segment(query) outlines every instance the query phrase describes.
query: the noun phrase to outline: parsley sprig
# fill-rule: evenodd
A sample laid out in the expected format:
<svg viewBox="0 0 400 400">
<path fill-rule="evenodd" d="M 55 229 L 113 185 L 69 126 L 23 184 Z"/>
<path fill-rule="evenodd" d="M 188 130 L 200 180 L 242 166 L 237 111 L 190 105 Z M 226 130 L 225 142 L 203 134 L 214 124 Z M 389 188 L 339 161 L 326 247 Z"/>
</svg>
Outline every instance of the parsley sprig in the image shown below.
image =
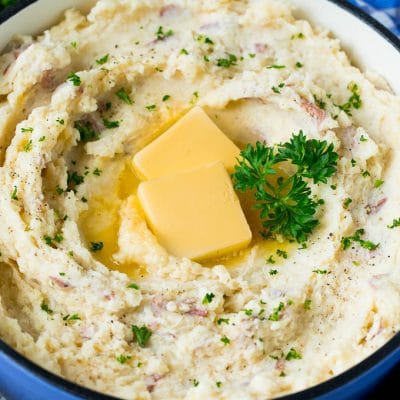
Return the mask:
<svg viewBox="0 0 400 400">
<path fill-rule="evenodd" d="M 242 192 L 249 191 L 254 191 L 256 203 L 254 207 L 260 210 L 260 216 L 264 230 L 261 234 L 266 237 L 281 235 L 287 239 L 302 242 L 306 240 L 319 221 L 314 217 L 319 203 L 313 200 L 310 187 L 304 178 L 309 178 L 315 183 L 327 183 L 327 179 L 335 173 L 338 158 L 338 154 L 334 150 L 333 144 L 329 144 L 325 141 L 308 140 L 301 130 L 298 135 L 293 135 L 289 142 L 273 147 L 269 147 L 264 143 L 257 142 L 255 146 L 249 144 L 240 154 L 240 158 L 232 176 L 235 189 Z M 276 178 L 279 168 L 278 164 L 284 162 L 290 162 L 298 168 L 293 175 L 286 177 L 281 176 Z"/>
</svg>

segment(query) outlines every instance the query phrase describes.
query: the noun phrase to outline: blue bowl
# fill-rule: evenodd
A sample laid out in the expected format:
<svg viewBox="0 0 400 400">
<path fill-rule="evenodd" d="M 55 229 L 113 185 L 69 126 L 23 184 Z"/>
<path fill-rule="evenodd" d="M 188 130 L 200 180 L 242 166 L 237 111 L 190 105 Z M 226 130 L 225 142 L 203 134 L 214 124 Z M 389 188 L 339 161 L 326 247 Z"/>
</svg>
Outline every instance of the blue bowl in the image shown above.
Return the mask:
<svg viewBox="0 0 400 400">
<path fill-rule="evenodd" d="M 112 400 L 117 398 L 93 391 L 68 381 L 38 366 L 24 357 L 0 340 L 0 393 L 5 396 L 7 400 L 80 400 L 84 399 L 99 400 Z M 346 400 L 362 398 L 370 393 L 395 366 L 400 364 L 400 332 L 387 343 L 377 351 L 360 363 L 343 373 L 325 382 L 300 392 L 291 395 L 280 397 L 281 400 L 316 399 L 321 400 Z M 348 13 L 354 15 L 372 30 L 377 33 L 400 54 L 400 40 L 383 26 L 361 10 L 342 0 L 328 0 Z M 8 8 L 0 14 L 0 25 L 26 7 L 39 0 L 22 0 L 16 5 Z M 392 80 L 392 84 L 399 88 L 397 83 Z"/>
</svg>

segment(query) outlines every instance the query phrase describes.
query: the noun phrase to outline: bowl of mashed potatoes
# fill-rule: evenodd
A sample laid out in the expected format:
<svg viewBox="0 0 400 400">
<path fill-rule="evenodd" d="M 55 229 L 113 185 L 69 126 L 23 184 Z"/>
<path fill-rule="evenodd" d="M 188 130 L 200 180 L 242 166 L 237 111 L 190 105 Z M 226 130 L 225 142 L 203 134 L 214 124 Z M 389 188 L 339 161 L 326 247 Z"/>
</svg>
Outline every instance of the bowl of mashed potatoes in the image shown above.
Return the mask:
<svg viewBox="0 0 400 400">
<path fill-rule="evenodd" d="M 197 2 L 186 0 L 114 0 L 53 2 L 41 0 L 26 2 L 5 14 L 0 29 L 0 250 L 0 389 L 11 399 L 193 399 L 338 398 L 354 398 L 373 386 L 400 358 L 399 347 L 400 308 L 399 263 L 400 227 L 398 167 L 400 155 L 398 132 L 400 126 L 399 41 L 372 19 L 339 1 L 217 0 Z"/>
</svg>

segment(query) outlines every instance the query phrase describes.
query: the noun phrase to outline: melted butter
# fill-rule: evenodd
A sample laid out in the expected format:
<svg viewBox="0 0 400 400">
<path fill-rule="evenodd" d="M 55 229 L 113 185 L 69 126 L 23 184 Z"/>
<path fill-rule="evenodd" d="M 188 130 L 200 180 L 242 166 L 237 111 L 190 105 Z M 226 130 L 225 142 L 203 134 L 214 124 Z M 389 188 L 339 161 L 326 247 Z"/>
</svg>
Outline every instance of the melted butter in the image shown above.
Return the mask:
<svg viewBox="0 0 400 400">
<path fill-rule="evenodd" d="M 119 212 L 123 201 L 131 195 L 136 193 L 139 182 L 131 167 L 130 157 L 129 160 L 124 160 L 120 162 L 124 164 L 115 182 L 108 185 L 104 185 L 106 191 L 88 199 L 88 210 L 81 214 L 79 223 L 81 231 L 90 249 L 90 242 L 103 242 L 104 245 L 102 250 L 92 253 L 96 260 L 107 266 L 108 268 L 122 272 L 134 279 L 138 279 L 146 274 L 146 270 L 143 266 L 132 263 L 119 263 L 114 260 L 113 256 L 118 250 L 118 235 L 120 224 L 120 217 Z"/>
<path fill-rule="evenodd" d="M 110 185 L 103 183 L 105 190 L 101 193 L 88 199 L 88 210 L 82 213 L 80 217 L 80 227 L 89 249 L 91 242 L 103 242 L 104 246 L 102 250 L 91 254 L 100 262 L 109 268 L 126 274 L 133 279 L 138 280 L 147 274 L 145 266 L 133 263 L 117 263 L 112 256 L 118 251 L 118 236 L 120 225 L 120 208 L 124 200 L 137 192 L 140 181 L 133 169 L 131 156 L 114 162 L 121 163 L 121 168 L 117 178 L 113 176 Z M 254 208 L 254 192 L 237 193 L 247 220 L 253 235 L 252 243 L 246 248 L 218 258 L 211 258 L 201 263 L 204 267 L 211 267 L 218 264 L 222 264 L 229 268 L 240 267 L 246 260 L 252 250 L 256 247 L 257 255 L 267 260 L 272 255 L 275 262 L 271 267 L 278 265 L 284 260 L 276 254 L 277 250 L 286 251 L 290 258 L 290 252 L 297 248 L 298 244 L 287 241 L 267 240 L 263 239 L 260 233 L 263 229 L 259 216 L 259 210 Z M 145 146 L 168 129 L 189 110 L 183 110 L 170 119 L 156 130 L 152 135 L 143 140 L 140 147 Z M 275 185 L 277 178 L 288 175 L 281 168 L 277 175 L 271 176 L 270 182 Z"/>
</svg>

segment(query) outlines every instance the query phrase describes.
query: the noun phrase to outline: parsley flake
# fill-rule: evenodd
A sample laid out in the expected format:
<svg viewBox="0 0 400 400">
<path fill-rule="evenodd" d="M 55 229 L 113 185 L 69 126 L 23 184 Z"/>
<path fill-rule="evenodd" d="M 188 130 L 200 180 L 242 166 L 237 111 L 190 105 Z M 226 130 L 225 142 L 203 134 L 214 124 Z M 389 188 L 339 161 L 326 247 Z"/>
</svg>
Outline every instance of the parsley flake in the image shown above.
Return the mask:
<svg viewBox="0 0 400 400">
<path fill-rule="evenodd" d="M 101 242 L 90 242 L 90 249 L 92 252 L 96 252 L 101 251 L 104 247 L 104 243 L 100 241 Z"/>
<path fill-rule="evenodd" d="M 170 29 L 165 32 L 163 27 L 161 26 L 160 25 L 156 33 L 156 35 L 158 40 L 163 40 L 167 38 L 168 37 L 172 36 L 174 34 L 173 30 Z"/>
<path fill-rule="evenodd" d="M 311 306 L 312 300 L 308 299 L 306 299 L 303 305 L 304 309 L 309 310 L 311 309 Z"/>
<path fill-rule="evenodd" d="M 118 121 L 112 121 L 105 118 L 103 118 L 103 122 L 104 126 L 108 129 L 112 129 L 117 128 L 120 126 L 120 122 Z"/>
<path fill-rule="evenodd" d="M 99 59 L 96 60 L 96 64 L 101 65 L 102 65 L 108 62 L 109 56 L 109 54 L 107 54 L 105 55 Z"/>
<path fill-rule="evenodd" d="M 265 67 L 268 69 L 283 69 L 287 67 L 284 65 L 280 65 L 275 64 Z"/>
<path fill-rule="evenodd" d="M 133 357 L 130 356 L 124 355 L 120 354 L 122 355 L 116 356 L 116 360 L 121 364 L 124 364 Z"/>
<path fill-rule="evenodd" d="M 279 272 L 275 269 L 271 269 L 270 271 L 269 269 L 269 275 L 274 276 L 272 275 L 277 275 L 278 273 Z"/>
<path fill-rule="evenodd" d="M 400 218 L 396 219 L 394 219 L 392 223 L 392 225 L 391 225 L 386 226 L 390 229 L 394 229 L 395 227 L 399 227 L 400 225 Z"/>
<path fill-rule="evenodd" d="M 346 250 L 350 247 L 352 242 L 356 242 L 356 243 L 360 244 L 360 246 L 366 249 L 371 251 L 375 250 L 379 247 L 380 243 L 376 244 L 370 241 L 366 241 L 361 238 L 365 233 L 365 229 L 358 229 L 355 233 L 354 235 L 348 237 L 344 237 L 341 239 L 342 249 Z"/>
<path fill-rule="evenodd" d="M 128 285 L 127 288 L 136 289 L 134 290 L 139 290 L 140 288 L 136 283 L 132 283 Z"/>
<path fill-rule="evenodd" d="M 131 328 L 135 338 L 140 347 L 144 348 L 146 346 L 152 335 L 152 331 L 150 330 L 145 326 L 139 327 L 135 325 L 132 325 Z"/>
<path fill-rule="evenodd" d="M 302 357 L 300 353 L 298 352 L 293 348 L 291 348 L 289 352 L 287 354 L 285 358 L 285 360 L 289 361 L 297 359 L 302 359 Z"/>
<path fill-rule="evenodd" d="M 227 56 L 229 57 L 225 58 L 219 58 L 217 61 L 217 66 L 219 67 L 226 68 L 226 69 L 236 65 L 238 60 L 236 55 L 232 54 L 228 54 Z"/>
<path fill-rule="evenodd" d="M 81 84 L 81 79 L 76 73 L 72 73 L 72 72 L 67 76 L 67 80 L 73 83 L 74 86 L 80 86 Z"/>
<path fill-rule="evenodd" d="M 215 294 L 213 293 L 207 293 L 204 297 L 202 301 L 202 304 L 210 304 L 214 298 L 215 296 Z"/>
<path fill-rule="evenodd" d="M 132 105 L 133 103 L 132 99 L 131 98 L 127 92 L 123 87 L 116 92 L 116 96 L 124 102 L 129 105 Z"/>
<path fill-rule="evenodd" d="M 273 313 L 269 316 L 268 320 L 273 321 L 279 321 L 281 317 L 281 311 L 283 311 L 285 306 L 283 302 L 280 302 L 278 306 L 277 307 L 273 309 Z"/>
<path fill-rule="evenodd" d="M 50 308 L 48 304 L 43 300 L 40 306 L 42 310 L 46 312 L 47 314 L 51 315 L 53 314 L 53 310 L 51 309 Z"/>
<path fill-rule="evenodd" d="M 220 340 L 223 344 L 224 343 L 225 346 L 229 344 L 230 344 L 230 340 L 227 336 L 223 336 Z"/>
<path fill-rule="evenodd" d="M 75 129 L 77 129 L 80 135 L 80 139 L 81 141 L 87 143 L 85 142 L 95 141 L 99 139 L 100 137 L 99 133 L 95 131 L 92 125 L 89 121 L 75 121 L 74 126 Z"/>
</svg>

